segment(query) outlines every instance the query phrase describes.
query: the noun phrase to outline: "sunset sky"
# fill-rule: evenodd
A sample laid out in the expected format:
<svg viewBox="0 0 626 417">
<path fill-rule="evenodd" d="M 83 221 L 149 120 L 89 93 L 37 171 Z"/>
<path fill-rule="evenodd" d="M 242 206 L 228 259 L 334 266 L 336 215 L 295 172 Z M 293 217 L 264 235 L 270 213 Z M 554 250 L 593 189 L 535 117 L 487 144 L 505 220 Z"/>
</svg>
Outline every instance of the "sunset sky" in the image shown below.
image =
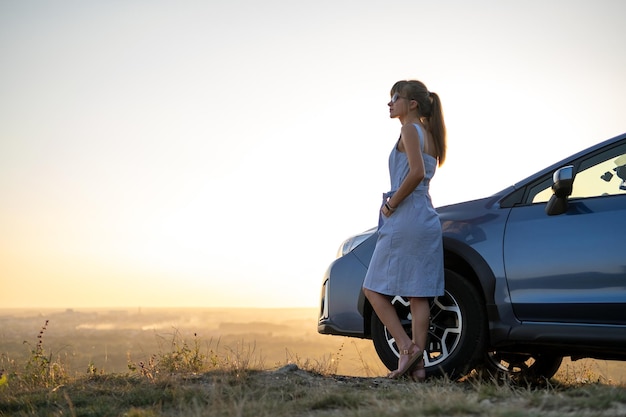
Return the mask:
<svg viewBox="0 0 626 417">
<path fill-rule="evenodd" d="M 0 9 L 0 307 L 232 306 L 251 307 L 309 307 L 318 305 L 322 276 L 342 240 L 375 225 L 381 193 L 388 190 L 387 156 L 399 134 L 400 122 L 388 118 L 389 89 L 399 79 L 418 78 L 441 96 L 448 128 L 448 158 L 430 185 L 435 206 L 489 195 L 576 151 L 626 131 L 626 2 L 620 0 L 412 1 L 174 0 L 41 1 L 3 0 Z"/>
</svg>

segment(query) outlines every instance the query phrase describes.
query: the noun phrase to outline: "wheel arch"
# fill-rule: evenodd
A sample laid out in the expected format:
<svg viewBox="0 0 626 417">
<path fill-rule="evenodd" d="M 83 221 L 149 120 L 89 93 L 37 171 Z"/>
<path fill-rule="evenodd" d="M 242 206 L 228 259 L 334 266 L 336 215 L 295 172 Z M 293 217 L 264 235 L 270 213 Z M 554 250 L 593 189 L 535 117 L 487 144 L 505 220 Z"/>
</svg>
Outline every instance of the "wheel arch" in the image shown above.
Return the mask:
<svg viewBox="0 0 626 417">
<path fill-rule="evenodd" d="M 444 258 L 444 262 L 445 268 L 455 272 L 471 282 L 479 291 L 483 299 L 487 314 L 488 321 L 492 323 L 500 321 L 500 315 L 497 308 L 495 300 L 496 282 L 495 276 L 492 269 L 480 254 L 474 249 L 468 245 L 458 240 L 443 236 Z"/>
</svg>

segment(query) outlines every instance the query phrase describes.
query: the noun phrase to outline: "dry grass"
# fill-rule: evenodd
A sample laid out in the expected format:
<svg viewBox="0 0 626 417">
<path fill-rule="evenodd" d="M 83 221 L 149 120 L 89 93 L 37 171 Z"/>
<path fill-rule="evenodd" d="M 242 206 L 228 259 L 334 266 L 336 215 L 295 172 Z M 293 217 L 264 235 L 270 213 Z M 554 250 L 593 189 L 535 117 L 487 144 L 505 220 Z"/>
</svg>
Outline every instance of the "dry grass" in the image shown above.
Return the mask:
<svg viewBox="0 0 626 417">
<path fill-rule="evenodd" d="M 41 329 L 34 346 L 29 345 L 30 357 L 24 362 L 9 361 L 4 356 L 1 364 L 4 368 L 0 386 L 0 416 L 186 416 L 273 416 L 495 416 L 620 416 L 626 414 L 626 388 L 606 380 L 587 362 L 567 363 L 553 380 L 539 386 L 517 386 L 507 383 L 469 378 L 460 383 L 438 378 L 419 385 L 408 380 L 394 381 L 375 376 L 359 377 L 338 375 L 337 371 L 345 356 L 346 350 L 357 345 L 342 343 L 335 353 L 314 360 L 286 350 L 284 363 L 271 369 L 267 368 L 254 343 L 241 342 L 224 346 L 219 339 L 204 341 L 195 334 L 186 337 L 177 331 L 161 339 L 160 349 L 145 361 L 135 361 L 129 356 L 127 373 L 108 374 L 92 366 L 86 374 L 70 377 L 64 368 L 61 357 L 47 351 L 44 343 L 47 323 Z M 362 366 L 365 372 L 372 372 L 364 360 Z"/>
<path fill-rule="evenodd" d="M 421 384 L 405 381 L 392 381 L 382 378 L 348 377 L 333 375 L 324 375 L 291 364 L 274 370 L 250 370 L 237 367 L 194 374 L 170 374 L 151 379 L 134 374 L 120 375 L 100 375 L 75 379 L 57 387 L 44 387 L 3 391 L 0 401 L 0 415 L 35 416 L 65 415 L 82 416 L 300 416 L 543 416 L 622 416 L 626 410 L 626 390 L 620 386 L 601 384 L 564 385 L 558 384 L 539 387 L 521 387 L 482 381 L 452 382 L 444 380 L 434 380 Z"/>
</svg>

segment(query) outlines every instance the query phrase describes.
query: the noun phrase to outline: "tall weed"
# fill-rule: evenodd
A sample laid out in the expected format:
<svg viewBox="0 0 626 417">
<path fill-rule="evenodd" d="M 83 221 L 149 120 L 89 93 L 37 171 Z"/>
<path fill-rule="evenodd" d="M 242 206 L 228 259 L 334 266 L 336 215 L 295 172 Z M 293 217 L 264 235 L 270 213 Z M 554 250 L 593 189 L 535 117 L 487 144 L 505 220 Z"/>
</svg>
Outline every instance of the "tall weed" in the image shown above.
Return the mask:
<svg viewBox="0 0 626 417">
<path fill-rule="evenodd" d="M 68 381 L 69 377 L 66 366 L 62 361 L 59 353 L 48 352 L 45 348 L 44 340 L 46 332 L 48 328 L 49 321 L 47 319 L 37 335 L 37 341 L 34 345 L 27 341 L 22 342 L 30 349 L 29 355 L 25 363 L 19 364 L 11 360 L 4 354 L 2 358 L 3 366 L 1 378 L 5 380 L 4 384 L 27 388 L 32 388 L 58 386 Z"/>
</svg>

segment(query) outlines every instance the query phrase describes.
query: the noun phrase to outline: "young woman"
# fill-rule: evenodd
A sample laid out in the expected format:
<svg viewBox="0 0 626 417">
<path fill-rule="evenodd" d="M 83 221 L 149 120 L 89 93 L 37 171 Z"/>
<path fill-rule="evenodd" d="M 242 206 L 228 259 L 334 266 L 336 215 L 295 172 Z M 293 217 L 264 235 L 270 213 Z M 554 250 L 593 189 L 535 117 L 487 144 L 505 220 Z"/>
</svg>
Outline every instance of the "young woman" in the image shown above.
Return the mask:
<svg viewBox="0 0 626 417">
<path fill-rule="evenodd" d="M 393 336 L 400 352 L 398 368 L 389 374 L 389 378 L 398 378 L 409 373 L 414 380 L 425 380 L 423 356 L 427 339 L 430 311 L 429 298 L 444 295 L 444 279 L 442 233 L 438 215 L 433 207 L 429 193 L 429 183 L 436 170 L 445 160 L 446 148 L 446 132 L 440 100 L 437 94 L 430 92 L 421 81 L 398 81 L 391 89 L 391 99 L 388 104 L 391 118 L 397 118 L 402 124 L 400 136 L 389 157 L 389 167 L 391 182 L 391 191 L 385 193 L 381 209 L 377 243 L 363 285 L 363 291 L 377 315 Z M 404 330 L 390 300 L 397 295 L 409 298 L 412 320 L 412 340 Z"/>
</svg>

